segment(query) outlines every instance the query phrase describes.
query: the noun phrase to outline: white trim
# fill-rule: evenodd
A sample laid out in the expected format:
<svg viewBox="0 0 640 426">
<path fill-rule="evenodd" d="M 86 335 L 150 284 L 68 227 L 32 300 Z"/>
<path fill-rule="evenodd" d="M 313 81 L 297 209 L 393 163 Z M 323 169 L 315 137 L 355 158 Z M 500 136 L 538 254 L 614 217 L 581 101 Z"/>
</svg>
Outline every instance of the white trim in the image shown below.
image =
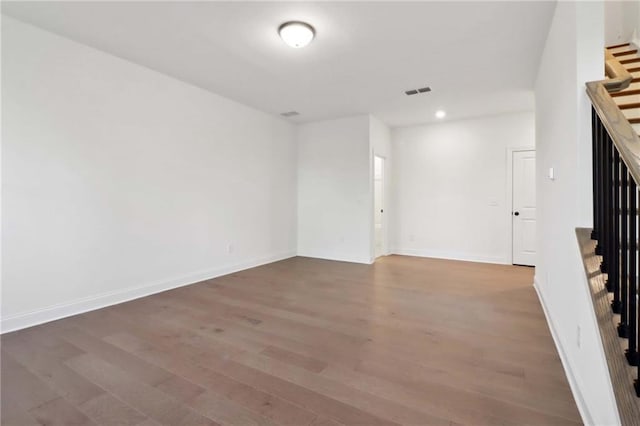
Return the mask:
<svg viewBox="0 0 640 426">
<path fill-rule="evenodd" d="M 537 294 L 553 339 L 571 389 L 577 406 L 584 424 L 587 425 L 595 425 L 592 416 L 581 392 L 570 363 L 549 313 L 547 307 L 541 288 L 538 283 L 537 276 L 534 276 L 534 281 L 533 286 Z"/>
<path fill-rule="evenodd" d="M 321 252 L 305 251 L 299 251 L 297 256 L 301 257 L 305 257 L 326 260 L 345 262 L 352 263 L 365 264 L 369 265 L 374 263 L 374 259 L 364 258 L 360 258 L 347 255 L 343 257 L 333 254 L 325 254 Z"/>
<path fill-rule="evenodd" d="M 392 254 L 442 259 L 465 261 L 496 264 L 504 264 L 509 265 L 511 264 L 507 258 L 499 256 L 485 256 L 467 253 L 426 249 L 397 248 L 393 248 L 390 250 Z"/>
<path fill-rule="evenodd" d="M 516 152 L 524 152 L 531 151 L 536 152 L 535 147 L 508 147 L 506 152 L 507 162 L 506 191 L 507 227 L 507 239 L 508 255 L 507 253 L 508 264 L 513 264 L 513 154 Z"/>
<path fill-rule="evenodd" d="M 75 315 L 117 304 L 210 279 L 289 258 L 297 256 L 294 252 L 284 252 L 279 254 L 256 258 L 229 266 L 200 271 L 190 274 L 154 283 L 117 291 L 104 293 L 50 306 L 45 308 L 6 317 L 0 320 L 0 333 L 6 333 Z"/>
</svg>

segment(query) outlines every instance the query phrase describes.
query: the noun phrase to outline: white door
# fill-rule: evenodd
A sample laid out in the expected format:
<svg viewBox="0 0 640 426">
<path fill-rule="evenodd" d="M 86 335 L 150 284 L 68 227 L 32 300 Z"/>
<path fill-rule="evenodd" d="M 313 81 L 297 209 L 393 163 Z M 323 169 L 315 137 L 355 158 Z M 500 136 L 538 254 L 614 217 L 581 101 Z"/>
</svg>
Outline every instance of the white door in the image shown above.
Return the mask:
<svg viewBox="0 0 640 426">
<path fill-rule="evenodd" d="M 513 185 L 512 204 L 513 256 L 513 263 L 519 265 L 527 265 L 534 266 L 536 259 L 536 200 L 535 181 L 536 177 L 535 168 L 535 151 L 517 151 L 513 153 L 512 166 L 512 181 Z"/>
<path fill-rule="evenodd" d="M 374 227 L 375 249 L 375 256 L 376 258 L 385 254 L 384 251 L 384 184 L 384 158 L 376 156 L 374 158 Z"/>
</svg>

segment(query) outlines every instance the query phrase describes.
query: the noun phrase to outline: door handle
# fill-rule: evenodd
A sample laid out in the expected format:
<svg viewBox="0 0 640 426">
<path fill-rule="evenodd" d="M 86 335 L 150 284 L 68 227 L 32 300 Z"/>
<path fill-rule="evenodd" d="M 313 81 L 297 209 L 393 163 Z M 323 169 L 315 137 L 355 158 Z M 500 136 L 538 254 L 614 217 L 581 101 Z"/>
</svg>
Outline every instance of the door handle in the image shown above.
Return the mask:
<svg viewBox="0 0 640 426">
<path fill-rule="evenodd" d="M 517 211 L 516 210 L 513 214 L 515 215 L 513 216 L 518 216 L 521 214 Z"/>
</svg>

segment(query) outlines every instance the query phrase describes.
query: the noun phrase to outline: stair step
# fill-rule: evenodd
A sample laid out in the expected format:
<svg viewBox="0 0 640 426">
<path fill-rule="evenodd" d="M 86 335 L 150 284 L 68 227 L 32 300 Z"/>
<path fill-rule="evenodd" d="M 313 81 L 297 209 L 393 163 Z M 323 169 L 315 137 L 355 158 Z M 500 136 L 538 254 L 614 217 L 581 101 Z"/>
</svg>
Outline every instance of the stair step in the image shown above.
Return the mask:
<svg viewBox="0 0 640 426">
<path fill-rule="evenodd" d="M 612 53 L 614 57 L 618 57 L 632 55 L 638 54 L 636 53 L 639 52 L 635 49 L 631 50 L 626 50 L 618 52 Z"/>
<path fill-rule="evenodd" d="M 637 118 L 640 118 L 640 109 L 636 108 L 634 109 L 622 109 L 622 112 L 625 117 L 631 122 Z"/>
<path fill-rule="evenodd" d="M 636 48 L 636 46 L 633 46 L 629 44 L 625 44 L 627 45 L 622 45 L 615 47 L 608 48 L 605 50 L 609 53 L 619 52 L 631 50 Z"/>
<path fill-rule="evenodd" d="M 640 71 L 640 67 L 629 67 L 631 68 L 627 68 L 627 71 L 631 73 L 637 72 Z"/>
<path fill-rule="evenodd" d="M 623 46 L 623 47 L 608 49 L 606 51 L 607 54 L 615 57 L 616 54 L 623 54 L 629 51 L 630 50 L 635 49 L 635 46 Z"/>
<path fill-rule="evenodd" d="M 640 62 L 640 57 L 635 57 L 637 58 L 623 59 L 619 61 L 622 64 L 636 63 Z"/>
<path fill-rule="evenodd" d="M 638 108 L 640 108 L 640 102 L 637 102 L 635 103 L 619 104 L 618 107 L 622 110 Z"/>
<path fill-rule="evenodd" d="M 610 96 L 614 97 L 627 96 L 632 95 L 636 95 L 640 94 L 640 89 L 634 89 L 628 90 L 630 89 L 625 89 L 625 90 L 618 92 L 610 93 Z"/>
<path fill-rule="evenodd" d="M 640 104 L 640 95 L 631 96 L 615 98 L 613 99 L 623 113 L 626 111 L 629 112 L 634 112 L 637 107 L 636 104 Z"/>
<path fill-rule="evenodd" d="M 618 44 L 606 47 L 606 49 L 614 49 L 622 47 L 630 46 L 630 43 L 621 43 L 623 44 Z"/>
<path fill-rule="evenodd" d="M 610 93 L 613 99 L 618 105 L 622 104 L 635 103 L 640 102 L 640 83 L 634 83 L 629 85 L 629 87 L 620 92 Z"/>
</svg>

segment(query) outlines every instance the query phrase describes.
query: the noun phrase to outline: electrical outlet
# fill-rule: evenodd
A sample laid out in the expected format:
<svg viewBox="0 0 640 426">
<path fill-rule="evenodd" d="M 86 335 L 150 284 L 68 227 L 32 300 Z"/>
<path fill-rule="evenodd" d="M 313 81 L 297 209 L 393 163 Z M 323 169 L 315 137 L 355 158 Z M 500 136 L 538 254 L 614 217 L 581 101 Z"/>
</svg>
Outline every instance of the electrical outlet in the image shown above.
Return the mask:
<svg viewBox="0 0 640 426">
<path fill-rule="evenodd" d="M 227 253 L 229 254 L 233 253 L 234 249 L 234 245 L 231 243 L 230 242 L 227 246 Z"/>
</svg>

